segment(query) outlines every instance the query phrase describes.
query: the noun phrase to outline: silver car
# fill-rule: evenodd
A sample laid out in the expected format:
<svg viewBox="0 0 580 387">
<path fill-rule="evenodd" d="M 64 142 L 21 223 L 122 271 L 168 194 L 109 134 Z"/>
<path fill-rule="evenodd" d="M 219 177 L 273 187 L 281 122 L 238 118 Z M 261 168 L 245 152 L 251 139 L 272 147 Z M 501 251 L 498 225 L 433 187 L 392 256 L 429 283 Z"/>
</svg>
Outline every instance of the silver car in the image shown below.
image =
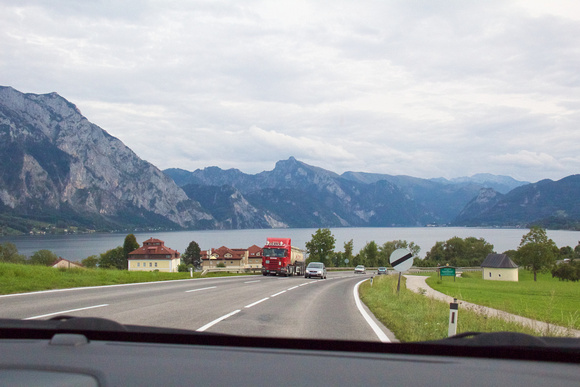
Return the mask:
<svg viewBox="0 0 580 387">
<path fill-rule="evenodd" d="M 356 274 L 364 274 L 366 273 L 365 268 L 363 265 L 359 265 L 355 267 L 354 272 Z"/>
<path fill-rule="evenodd" d="M 312 262 L 308 264 L 308 265 L 305 272 L 305 277 L 308 278 L 315 277 L 319 277 L 323 279 L 327 279 L 327 272 L 326 268 L 324 264 L 320 262 Z"/>
</svg>

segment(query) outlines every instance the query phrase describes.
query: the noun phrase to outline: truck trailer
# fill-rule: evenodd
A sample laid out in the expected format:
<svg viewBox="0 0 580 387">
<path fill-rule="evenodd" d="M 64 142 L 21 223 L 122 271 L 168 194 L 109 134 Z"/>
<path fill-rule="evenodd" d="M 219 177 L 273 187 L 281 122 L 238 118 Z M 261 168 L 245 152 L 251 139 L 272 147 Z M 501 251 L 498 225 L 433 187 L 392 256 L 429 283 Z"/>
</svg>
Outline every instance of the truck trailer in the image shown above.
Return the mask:
<svg viewBox="0 0 580 387">
<path fill-rule="evenodd" d="M 262 251 L 262 272 L 263 276 L 270 275 L 290 276 L 297 275 L 303 276 L 305 273 L 305 263 L 304 252 L 298 248 L 291 245 L 291 238 L 267 238 L 267 242 Z"/>
</svg>

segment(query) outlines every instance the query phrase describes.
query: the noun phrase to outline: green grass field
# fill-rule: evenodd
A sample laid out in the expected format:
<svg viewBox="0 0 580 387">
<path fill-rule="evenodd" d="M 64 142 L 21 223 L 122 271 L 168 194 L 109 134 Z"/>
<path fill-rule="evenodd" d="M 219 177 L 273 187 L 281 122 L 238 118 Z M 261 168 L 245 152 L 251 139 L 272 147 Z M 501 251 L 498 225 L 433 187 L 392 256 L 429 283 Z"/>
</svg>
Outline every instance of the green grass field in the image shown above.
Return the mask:
<svg viewBox="0 0 580 387">
<path fill-rule="evenodd" d="M 7 294 L 67 288 L 133 283 L 185 279 L 191 278 L 189 273 L 142 272 L 120 270 L 98 269 L 57 269 L 50 267 L 16 264 L 0 263 L 0 294 Z M 205 277 L 236 275 L 240 274 L 218 273 L 208 273 Z M 201 273 L 194 273 L 194 278 L 199 278 Z"/>
<path fill-rule="evenodd" d="M 362 300 L 379 320 L 401 341 L 406 342 L 442 339 L 448 336 L 449 312 L 449 304 L 445 302 L 436 300 L 407 290 L 404 284 L 405 278 L 402 279 L 400 294 L 396 293 L 397 275 L 375 277 L 371 288 L 369 280 L 360 285 L 360 295 Z M 481 332 L 510 331 L 538 335 L 535 331 L 513 322 L 508 322 L 502 319 L 485 317 L 477 313 L 465 310 L 459 311 L 457 333 L 474 331 Z"/>
<path fill-rule="evenodd" d="M 468 278 L 456 278 L 455 282 L 450 277 L 444 277 L 442 281 L 435 275 L 426 280 L 432 288 L 456 298 L 476 304 L 490 307 L 518 315 L 570 328 L 580 329 L 580 283 L 560 281 L 556 278 L 552 278 L 550 274 L 538 274 L 537 282 L 533 282 L 533 276 L 529 271 L 519 270 L 519 282 L 507 282 L 483 280 L 480 273 L 470 273 Z"/>
</svg>

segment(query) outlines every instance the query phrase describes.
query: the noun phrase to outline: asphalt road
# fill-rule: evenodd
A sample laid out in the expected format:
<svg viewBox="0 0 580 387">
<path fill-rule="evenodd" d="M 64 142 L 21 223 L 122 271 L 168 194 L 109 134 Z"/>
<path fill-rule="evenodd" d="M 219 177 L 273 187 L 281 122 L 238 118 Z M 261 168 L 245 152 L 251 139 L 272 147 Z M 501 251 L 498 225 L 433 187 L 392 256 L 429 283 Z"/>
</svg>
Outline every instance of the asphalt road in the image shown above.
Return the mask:
<svg viewBox="0 0 580 387">
<path fill-rule="evenodd" d="M 353 290 L 356 284 L 369 276 L 350 273 L 329 273 L 326 280 L 295 277 L 246 276 L 188 280 L 72 289 L 0 296 L 0 318 L 33 319 L 46 319 L 59 315 L 108 318 L 123 324 L 146 325 L 250 336 L 260 336 L 378 341 L 381 336 L 371 325 L 357 306 Z M 379 323 L 379 328 L 392 340 L 393 336 Z"/>
</svg>

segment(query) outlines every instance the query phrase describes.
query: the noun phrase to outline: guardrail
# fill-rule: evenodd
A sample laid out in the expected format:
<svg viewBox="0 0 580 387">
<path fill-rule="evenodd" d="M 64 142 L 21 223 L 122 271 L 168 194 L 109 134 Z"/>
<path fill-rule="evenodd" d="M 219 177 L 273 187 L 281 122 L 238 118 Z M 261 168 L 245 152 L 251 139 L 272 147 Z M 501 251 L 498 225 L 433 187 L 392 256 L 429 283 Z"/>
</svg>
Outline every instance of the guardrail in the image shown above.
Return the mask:
<svg viewBox="0 0 580 387">
<path fill-rule="evenodd" d="M 223 268 L 219 267 L 220 268 L 209 268 L 203 269 L 202 274 L 203 275 L 208 272 L 221 272 L 240 273 L 261 273 L 261 268 L 245 268 L 241 267 L 239 268 L 227 267 Z"/>
</svg>

